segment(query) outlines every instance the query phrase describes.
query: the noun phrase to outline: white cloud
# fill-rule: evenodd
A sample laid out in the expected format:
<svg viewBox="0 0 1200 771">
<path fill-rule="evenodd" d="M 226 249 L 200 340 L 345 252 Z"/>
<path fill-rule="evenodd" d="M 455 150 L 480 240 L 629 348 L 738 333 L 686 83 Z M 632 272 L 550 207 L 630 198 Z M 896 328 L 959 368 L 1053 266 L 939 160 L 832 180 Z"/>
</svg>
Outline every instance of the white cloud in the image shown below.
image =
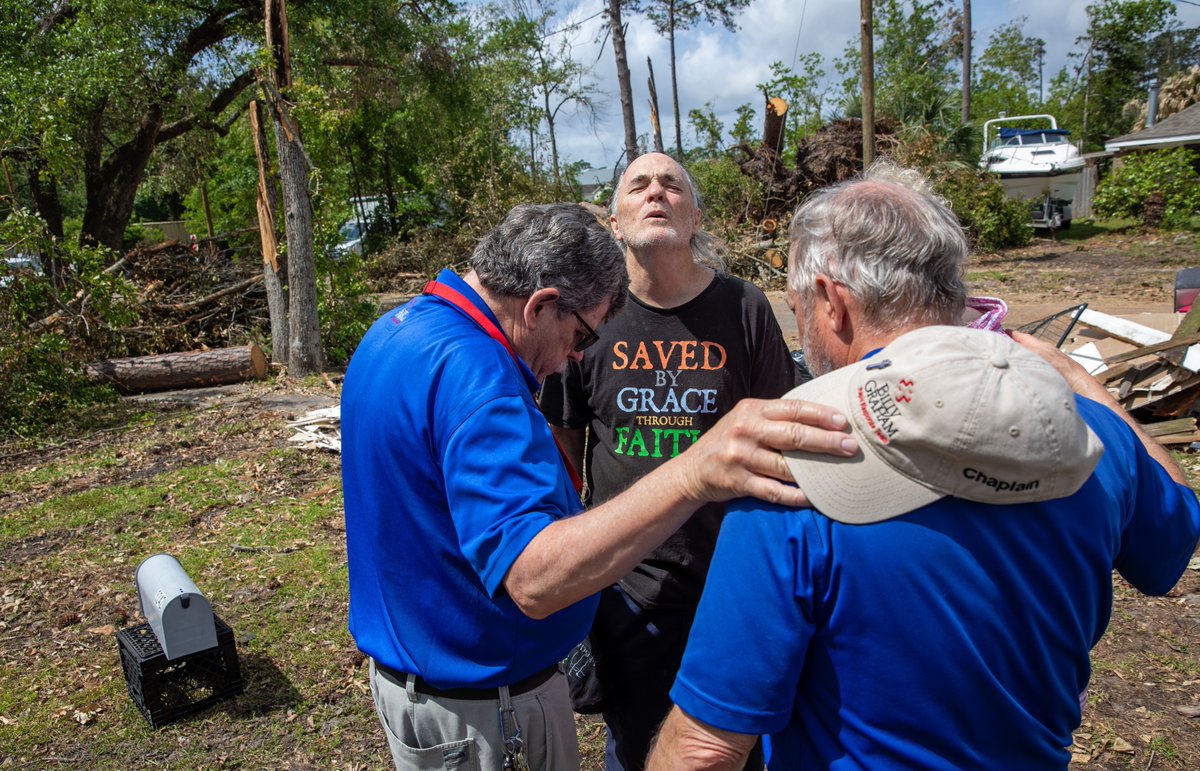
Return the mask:
<svg viewBox="0 0 1200 771">
<path fill-rule="evenodd" d="M 713 101 L 716 114 L 730 127 L 736 107 L 749 101 L 761 115 L 761 96 L 754 85 L 768 80 L 770 63 L 780 60 L 791 67 L 796 56 L 815 51 L 823 57 L 827 80 L 832 83 L 836 76 L 833 63 L 859 35 L 858 4 L 845 0 L 754 0 L 738 18 L 739 31 L 731 34 L 722 28 L 703 25 L 677 33 L 680 103 L 685 145 L 693 140 L 686 117 L 689 110 Z M 1045 39 L 1047 48 L 1044 70 L 1047 82 L 1067 62 L 1076 38 L 1086 30 L 1088 0 L 989 0 L 972 4 L 976 57 L 982 52 L 993 29 L 1015 18 L 1026 17 L 1025 34 Z M 581 118 L 563 126 L 558 140 L 564 158 L 586 160 L 596 167 L 612 165 L 623 151 L 624 137 L 611 40 L 605 42 L 602 53 L 594 41 L 604 19 L 597 16 L 576 34 L 578 59 L 594 67 L 594 77 L 608 96 L 606 109 L 597 124 L 598 138 L 590 134 Z M 667 42 L 644 16 L 630 14 L 623 19 L 628 23 L 627 44 L 639 136 L 650 134 L 646 57 L 653 59 L 665 144 L 673 145 L 674 127 L 671 115 L 670 76 Z M 1185 28 L 1200 25 L 1200 7 L 1179 4 L 1176 17 Z M 595 13 L 600 4 L 590 0 L 575 6 L 578 19 Z"/>
</svg>

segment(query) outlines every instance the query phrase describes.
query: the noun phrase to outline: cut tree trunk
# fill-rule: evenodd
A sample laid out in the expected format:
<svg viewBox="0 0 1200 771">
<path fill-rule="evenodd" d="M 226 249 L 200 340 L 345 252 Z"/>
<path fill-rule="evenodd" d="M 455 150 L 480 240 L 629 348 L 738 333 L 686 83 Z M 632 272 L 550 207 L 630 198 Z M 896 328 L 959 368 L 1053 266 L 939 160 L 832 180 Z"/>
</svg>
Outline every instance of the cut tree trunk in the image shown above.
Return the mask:
<svg viewBox="0 0 1200 771">
<path fill-rule="evenodd" d="M 311 204 L 309 198 L 308 177 L 309 165 L 298 136 L 289 136 L 286 106 L 276 104 L 275 134 L 283 192 L 287 249 L 288 297 L 288 317 L 289 325 L 287 366 L 289 376 L 302 377 L 320 372 L 324 368 L 318 314 Z"/>
<path fill-rule="evenodd" d="M 766 102 L 763 139 L 763 146 L 772 150 L 777 157 L 782 154 L 786 116 L 788 109 L 788 104 L 783 98 L 767 96 Z"/>
<path fill-rule="evenodd" d="M 290 118 L 288 105 L 281 95 L 291 86 L 290 57 L 288 51 L 288 29 L 285 0 L 265 0 L 264 9 L 266 38 L 275 58 L 274 80 L 264 80 L 264 85 L 271 107 L 284 206 L 284 228 L 287 242 L 288 344 L 287 366 L 290 377 L 302 377 L 320 372 L 324 365 L 319 323 L 312 218 L 308 173 L 311 167 L 296 125 Z"/>
<path fill-rule="evenodd" d="M 239 347 L 163 354 L 150 356 L 106 360 L 86 365 L 85 374 L 91 381 L 109 383 L 125 394 L 229 384 L 265 378 L 267 370 L 266 359 L 261 349 L 254 343 Z"/>
</svg>

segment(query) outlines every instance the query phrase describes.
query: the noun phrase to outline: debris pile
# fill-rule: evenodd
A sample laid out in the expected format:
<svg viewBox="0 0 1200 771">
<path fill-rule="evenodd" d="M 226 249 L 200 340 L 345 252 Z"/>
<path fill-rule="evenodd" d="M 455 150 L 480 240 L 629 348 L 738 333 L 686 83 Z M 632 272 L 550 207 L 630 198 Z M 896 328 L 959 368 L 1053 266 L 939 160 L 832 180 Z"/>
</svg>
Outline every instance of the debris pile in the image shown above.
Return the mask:
<svg viewBox="0 0 1200 771">
<path fill-rule="evenodd" d="M 751 217 L 768 218 L 787 217 L 804 197 L 813 191 L 858 175 L 862 168 L 862 123 L 858 118 L 832 121 L 799 143 L 793 165 L 789 167 L 783 158 L 765 142 L 757 146 L 740 145 L 739 149 L 744 158 L 739 165 L 744 174 L 760 182 L 766 192 L 763 212 L 750 212 Z M 880 157 L 894 154 L 898 147 L 897 125 L 889 119 L 881 119 L 875 125 L 875 156 Z"/>
<path fill-rule="evenodd" d="M 1162 444 L 1189 444 L 1200 441 L 1194 409 L 1200 394 L 1200 334 L 1176 331 L 1175 335 L 1126 319 L 1104 314 L 1081 305 L 1029 325 L 1024 329 L 1062 347 L 1112 393 L 1127 412 L 1135 415 L 1144 428 Z"/>
<path fill-rule="evenodd" d="M 341 449 L 340 424 L 340 404 L 329 407 L 313 410 L 288 423 L 287 427 L 294 432 L 287 440 L 294 443 L 298 449 L 327 450 L 340 453 Z"/>
<path fill-rule="evenodd" d="M 55 311 L 32 325 L 33 331 L 55 328 L 67 331 L 98 357 L 146 355 L 244 344 L 247 339 L 264 339 L 269 328 L 269 315 L 262 280 L 262 266 L 257 260 L 231 259 L 227 254 L 172 241 L 154 245 L 139 245 L 103 272 L 109 276 L 122 278 L 129 288 L 114 300 L 126 303 L 132 321 L 111 327 L 93 310 L 95 302 L 91 292 L 82 289 Z"/>
</svg>

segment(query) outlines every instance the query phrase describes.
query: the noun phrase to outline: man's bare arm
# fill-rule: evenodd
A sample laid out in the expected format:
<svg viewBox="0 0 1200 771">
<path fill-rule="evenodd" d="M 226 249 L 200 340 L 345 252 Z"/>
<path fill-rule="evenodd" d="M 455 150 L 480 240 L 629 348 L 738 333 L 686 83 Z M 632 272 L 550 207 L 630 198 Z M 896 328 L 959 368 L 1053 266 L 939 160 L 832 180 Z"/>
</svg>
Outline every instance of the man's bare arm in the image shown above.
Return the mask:
<svg viewBox="0 0 1200 771">
<path fill-rule="evenodd" d="M 579 515 L 551 523 L 534 538 L 515 561 L 504 580 L 505 589 L 524 614 L 541 619 L 616 582 L 684 523 L 702 504 L 749 496 L 793 507 L 807 506 L 807 498 L 795 485 L 779 450 L 794 449 L 848 457 L 858 452 L 857 443 L 845 432 L 846 418 L 827 407 L 794 400 L 743 400 L 688 450 L 648 474 L 618 496 Z"/>
<path fill-rule="evenodd" d="M 663 724 L 649 756 L 646 767 L 648 771 L 680 771 L 692 769 L 710 771 L 740 770 L 758 738 L 754 735 L 739 734 L 720 730 L 695 719 L 675 706 Z"/>
<path fill-rule="evenodd" d="M 1074 392 L 1108 407 L 1130 426 L 1150 456 L 1158 462 L 1173 480 L 1184 485 L 1188 484 L 1186 475 L 1167 450 L 1145 431 L 1124 409 L 1102 384 L 1092 376 L 1077 362 L 1049 343 L 1027 334 L 1013 331 L 1011 336 L 1020 344 L 1036 353 L 1053 366 L 1063 376 Z"/>
</svg>

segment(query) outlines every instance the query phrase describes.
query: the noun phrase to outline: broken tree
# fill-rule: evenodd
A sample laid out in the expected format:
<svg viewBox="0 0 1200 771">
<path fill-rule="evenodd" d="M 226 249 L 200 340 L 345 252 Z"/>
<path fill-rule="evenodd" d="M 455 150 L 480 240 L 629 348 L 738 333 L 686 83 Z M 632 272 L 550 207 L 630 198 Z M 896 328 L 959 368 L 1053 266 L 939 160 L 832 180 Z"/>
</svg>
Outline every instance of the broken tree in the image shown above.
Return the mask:
<svg viewBox="0 0 1200 771">
<path fill-rule="evenodd" d="M 265 0 L 265 23 L 268 46 L 272 52 L 275 68 L 271 78 L 262 81 L 272 116 L 277 147 L 277 155 L 283 192 L 285 231 L 287 242 L 288 316 L 288 337 L 286 341 L 273 340 L 274 347 L 286 342 L 288 374 L 299 377 L 317 373 L 323 369 L 323 355 L 318 317 L 312 219 L 308 175 L 311 165 L 302 144 L 297 125 L 291 120 L 289 106 L 283 97 L 291 85 L 290 55 L 289 50 L 285 0 Z"/>
</svg>

